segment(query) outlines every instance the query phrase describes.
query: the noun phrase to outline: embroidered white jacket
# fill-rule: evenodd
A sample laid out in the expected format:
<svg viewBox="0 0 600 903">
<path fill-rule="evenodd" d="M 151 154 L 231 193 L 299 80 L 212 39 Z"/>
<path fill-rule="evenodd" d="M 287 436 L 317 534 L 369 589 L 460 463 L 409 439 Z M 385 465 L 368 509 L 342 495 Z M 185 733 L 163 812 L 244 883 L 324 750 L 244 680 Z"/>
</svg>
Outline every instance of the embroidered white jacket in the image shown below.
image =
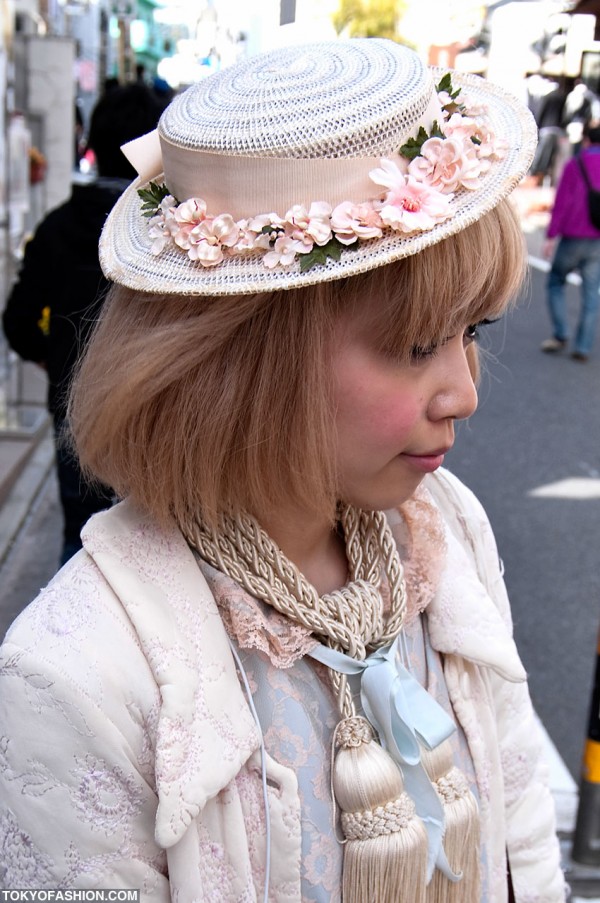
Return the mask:
<svg viewBox="0 0 600 903">
<path fill-rule="evenodd" d="M 0 652 L 0 886 L 6 888 L 141 888 L 143 901 L 248 903 L 262 898 L 265 855 L 264 826 L 260 819 L 261 795 L 259 737 L 236 673 L 227 637 L 211 593 L 181 534 L 174 528 L 163 532 L 127 502 L 93 518 L 84 530 L 84 550 L 68 563 L 13 625 Z M 426 480 L 447 525 L 448 561 L 438 592 L 427 610 L 431 644 L 444 655 L 446 681 L 454 709 L 468 740 L 478 781 L 483 832 L 488 846 L 490 903 L 507 903 L 505 849 L 509 852 L 517 903 L 563 903 L 565 892 L 541 743 L 521 664 L 511 637 L 510 616 L 491 529 L 479 502 L 446 471 Z M 300 900 L 300 807 L 295 774 L 266 756 L 271 827 L 271 902 L 296 903 Z"/>
</svg>

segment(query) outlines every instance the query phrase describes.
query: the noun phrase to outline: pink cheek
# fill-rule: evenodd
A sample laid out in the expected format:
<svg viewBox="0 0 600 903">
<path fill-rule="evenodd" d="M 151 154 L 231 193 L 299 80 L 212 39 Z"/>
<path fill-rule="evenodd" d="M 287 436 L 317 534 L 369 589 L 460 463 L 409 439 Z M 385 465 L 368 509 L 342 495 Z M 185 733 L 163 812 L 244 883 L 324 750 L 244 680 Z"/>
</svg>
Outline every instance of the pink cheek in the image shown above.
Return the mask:
<svg viewBox="0 0 600 903">
<path fill-rule="evenodd" d="M 383 366 L 378 358 L 374 362 L 361 346 L 350 345 L 335 363 L 336 385 L 337 423 L 340 434 L 347 441 L 352 439 L 357 440 L 363 445 L 389 443 L 396 447 L 413 428 L 423 414 L 423 400 L 412 382 Z"/>
<path fill-rule="evenodd" d="M 407 406 L 400 406 L 397 404 L 371 411 L 371 429 L 383 438 L 396 439 L 410 433 L 415 426 L 418 420 L 418 414 L 417 410 Z"/>
<path fill-rule="evenodd" d="M 338 410 L 339 419 L 355 434 L 359 433 L 364 435 L 365 440 L 385 441 L 390 440 L 396 443 L 411 431 L 419 420 L 420 410 L 418 405 L 405 399 L 401 401 L 384 397 L 360 390 L 347 393 Z"/>
</svg>

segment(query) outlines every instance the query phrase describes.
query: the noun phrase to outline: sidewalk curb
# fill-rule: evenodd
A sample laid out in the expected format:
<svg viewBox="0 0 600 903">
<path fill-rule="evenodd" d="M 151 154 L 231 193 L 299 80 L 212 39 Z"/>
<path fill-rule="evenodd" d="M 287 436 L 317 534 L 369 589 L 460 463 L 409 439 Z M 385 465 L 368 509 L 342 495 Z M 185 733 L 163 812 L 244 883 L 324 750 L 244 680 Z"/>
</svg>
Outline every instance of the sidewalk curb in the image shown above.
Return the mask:
<svg viewBox="0 0 600 903">
<path fill-rule="evenodd" d="M 549 769 L 550 787 L 555 805 L 557 829 L 561 853 L 561 865 L 572 894 L 569 898 L 569 903 L 578 903 L 585 900 L 600 903 L 600 867 L 581 865 L 573 860 L 571 854 L 579 801 L 579 786 L 565 765 L 543 724 L 538 717 L 538 722 L 544 741 L 544 755 Z"/>
<path fill-rule="evenodd" d="M 3 565 L 44 483 L 54 464 L 54 444 L 51 430 L 48 425 L 45 435 L 41 438 L 26 464 L 15 480 L 4 501 L 0 510 L 0 567 Z"/>
</svg>

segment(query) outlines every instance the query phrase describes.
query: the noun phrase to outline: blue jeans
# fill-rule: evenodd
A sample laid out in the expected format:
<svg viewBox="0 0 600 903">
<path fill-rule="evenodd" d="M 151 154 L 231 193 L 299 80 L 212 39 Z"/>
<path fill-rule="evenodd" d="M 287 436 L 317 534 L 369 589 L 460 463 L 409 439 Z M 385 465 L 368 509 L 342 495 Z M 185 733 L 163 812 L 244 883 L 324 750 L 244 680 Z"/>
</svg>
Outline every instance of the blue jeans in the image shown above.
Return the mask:
<svg viewBox="0 0 600 903">
<path fill-rule="evenodd" d="M 565 285 L 568 274 L 575 270 L 579 271 L 582 280 L 581 289 L 582 305 L 574 345 L 574 351 L 585 355 L 589 354 L 593 346 L 600 303 L 600 239 L 585 239 L 562 237 L 556 249 L 548 279 L 548 304 L 553 330 L 554 337 L 559 340 L 569 339 L 569 330 L 566 309 Z"/>
</svg>

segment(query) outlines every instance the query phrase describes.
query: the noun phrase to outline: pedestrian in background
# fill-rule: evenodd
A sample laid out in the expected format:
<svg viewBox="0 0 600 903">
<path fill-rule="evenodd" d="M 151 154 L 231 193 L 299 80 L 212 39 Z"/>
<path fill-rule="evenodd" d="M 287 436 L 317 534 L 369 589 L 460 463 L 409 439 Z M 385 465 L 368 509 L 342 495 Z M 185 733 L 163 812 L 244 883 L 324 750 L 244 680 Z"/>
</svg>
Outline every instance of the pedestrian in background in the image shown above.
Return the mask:
<svg viewBox="0 0 600 903">
<path fill-rule="evenodd" d="M 542 342 L 541 350 L 547 353 L 556 353 L 566 350 L 571 333 L 566 304 L 566 280 L 570 272 L 579 271 L 581 278 L 581 304 L 571 357 L 580 362 L 587 361 L 594 345 L 600 301 L 600 231 L 590 220 L 587 185 L 581 167 L 583 166 L 593 187 L 600 189 L 600 121 L 591 121 L 584 127 L 582 151 L 567 162 L 558 185 L 543 252 L 544 256 L 553 260 L 547 283 L 547 300 L 553 335 Z"/>
<path fill-rule="evenodd" d="M 563 122 L 570 146 L 570 156 L 577 154 L 581 149 L 583 141 L 583 134 L 586 123 L 600 119 L 600 99 L 585 83 L 582 79 L 577 78 L 574 85 L 567 95 L 564 105 L 563 114 Z"/>
<path fill-rule="evenodd" d="M 516 647 L 495 541 L 484 511 L 471 492 L 441 466 L 454 441 L 455 422 L 476 410 L 477 331 L 507 310 L 526 269 L 522 231 L 507 195 L 529 168 L 537 134 L 529 111 L 498 87 L 472 75 L 430 71 L 417 54 L 391 40 L 353 40 L 289 47 L 243 60 L 199 82 L 170 103 L 155 134 L 127 149 L 143 174 L 112 208 L 99 249 L 106 276 L 115 283 L 74 384 L 68 415 L 85 469 L 112 486 L 125 501 L 93 517 L 84 530 L 84 546 L 9 630 L 0 654 L 0 839 L 6 887 L 134 887 L 145 901 L 307 901 L 329 903 L 507 903 L 514 884 L 515 900 L 564 903 L 565 891 L 543 747 Z"/>
<path fill-rule="evenodd" d="M 556 85 L 553 90 L 544 96 L 536 116 L 539 133 L 539 140 L 529 174 L 534 177 L 538 185 L 542 185 L 546 177 L 550 179 L 551 184 L 556 184 L 564 163 L 567 142 L 563 119 L 563 112 L 568 91 L 567 80 L 562 78 Z"/>
<path fill-rule="evenodd" d="M 64 522 L 62 564 L 81 547 L 80 530 L 90 516 L 111 503 L 112 494 L 108 488 L 87 483 L 82 476 L 76 458 L 64 442 L 67 393 L 72 371 L 105 297 L 108 284 L 102 273 L 98 258 L 98 240 L 108 213 L 136 173 L 120 150 L 120 145 L 154 128 L 164 107 L 150 88 L 137 84 L 116 88 L 104 94 L 93 110 L 87 144 L 95 155 L 97 176 L 91 183 L 75 184 L 68 201 L 47 215 L 27 244 L 17 280 L 8 298 L 3 316 L 3 326 L 9 345 L 25 360 L 33 361 L 48 370 L 48 408 L 53 417 L 58 483 Z"/>
</svg>

